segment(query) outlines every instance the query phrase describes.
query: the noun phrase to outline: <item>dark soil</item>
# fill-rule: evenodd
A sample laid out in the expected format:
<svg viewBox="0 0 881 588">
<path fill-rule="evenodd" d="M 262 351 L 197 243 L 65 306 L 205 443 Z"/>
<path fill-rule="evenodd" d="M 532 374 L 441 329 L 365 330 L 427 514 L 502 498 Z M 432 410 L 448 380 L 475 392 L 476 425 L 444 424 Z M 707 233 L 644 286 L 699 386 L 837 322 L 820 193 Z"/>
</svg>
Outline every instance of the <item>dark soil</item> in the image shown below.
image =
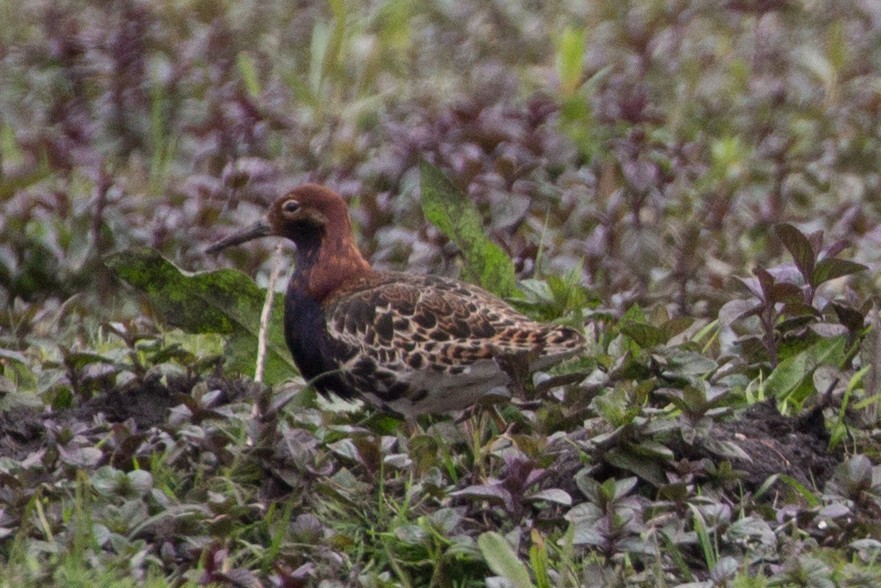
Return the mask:
<svg viewBox="0 0 881 588">
<path fill-rule="evenodd" d="M 828 437 L 821 408 L 814 409 L 804 415 L 793 418 L 781 415 L 772 400 L 752 405 L 738 420 L 718 424 L 720 440 L 736 443 L 752 460 L 732 460 L 732 466 L 746 473 L 745 484 L 752 489 L 758 487 L 772 474 L 786 474 L 809 488 L 820 487 L 829 479 L 842 458 L 841 452 L 830 452 L 828 448 Z"/>
<path fill-rule="evenodd" d="M 774 474 L 789 476 L 810 489 L 823 487 L 843 458 L 842 451 L 829 452 L 828 445 L 829 438 L 825 427 L 822 409 L 818 408 L 798 417 L 781 416 L 772 400 L 753 405 L 735 419 L 714 423 L 713 434 L 717 441 L 734 443 L 749 456 L 750 460 L 723 457 L 698 443 L 688 445 L 681 441 L 668 444 L 676 461 L 687 460 L 696 463 L 703 461 L 717 464 L 728 460 L 737 472 L 737 483 L 750 492 L 756 490 Z M 580 450 L 573 443 L 567 443 L 554 464 L 555 473 L 553 486 L 572 492 L 578 492 L 573 477 L 584 465 Z M 620 477 L 623 473 L 608 465 L 598 465 L 593 473 L 597 479 Z M 580 436 L 576 433 L 568 441 L 578 441 Z M 601 453 L 593 456 L 599 462 L 603 461 Z"/>
<path fill-rule="evenodd" d="M 786 474 L 809 488 L 821 487 L 841 461 L 841 454 L 828 452 L 828 440 L 821 410 L 817 409 L 801 417 L 793 418 L 782 416 L 771 401 L 753 405 L 737 419 L 715 424 L 714 431 L 719 440 L 736 443 L 752 460 L 730 459 L 734 468 L 742 473 L 741 483 L 748 489 L 758 489 L 772 474 Z M 79 424 L 90 426 L 99 418 L 111 423 L 132 420 L 140 431 L 162 425 L 172 407 L 182 404 L 200 380 L 181 376 L 167 378 L 165 382 L 159 377 L 145 379 L 95 397 L 77 407 L 54 412 L 20 408 L 0 414 L 0 457 L 23 459 L 46 445 L 45 423 L 49 421 L 68 426 Z M 239 400 L 248 394 L 248 382 L 211 377 L 204 380 L 209 390 L 222 390 L 219 405 Z M 574 489 L 573 475 L 584 465 L 576 451 L 572 449 L 572 455 L 560 455 L 555 466 L 558 487 Z M 697 445 L 690 446 L 680 443 L 672 447 L 677 459 L 704 460 L 719 463 L 725 459 Z"/>
<path fill-rule="evenodd" d="M 132 420 L 140 431 L 164 424 L 170 408 L 182 404 L 200 379 L 184 376 L 174 376 L 163 379 L 158 376 L 149 376 L 140 381 L 136 381 L 96 396 L 78 406 L 57 411 L 28 408 L 16 408 L 0 414 L 0 456 L 21 459 L 45 446 L 47 420 L 70 427 L 78 423 L 90 427 L 99 417 L 112 424 Z M 210 377 L 204 381 L 209 390 L 222 390 L 219 403 L 224 404 L 241 399 L 248 392 L 245 381 Z"/>
</svg>

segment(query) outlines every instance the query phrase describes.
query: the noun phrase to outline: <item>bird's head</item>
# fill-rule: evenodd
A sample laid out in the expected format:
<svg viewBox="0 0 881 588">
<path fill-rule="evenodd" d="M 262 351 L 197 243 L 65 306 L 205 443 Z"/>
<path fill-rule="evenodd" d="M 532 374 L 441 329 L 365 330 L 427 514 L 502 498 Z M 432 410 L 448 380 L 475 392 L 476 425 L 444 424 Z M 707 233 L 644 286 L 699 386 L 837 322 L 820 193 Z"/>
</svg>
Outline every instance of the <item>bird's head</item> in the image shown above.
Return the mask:
<svg viewBox="0 0 881 588">
<path fill-rule="evenodd" d="M 260 237 L 273 236 L 283 237 L 292 240 L 301 249 L 319 248 L 329 233 L 334 238 L 345 239 L 350 238 L 351 230 L 346 204 L 338 194 L 326 187 L 314 184 L 305 184 L 293 189 L 275 200 L 265 218 L 258 221 L 252 225 L 230 235 L 207 248 L 205 253 L 216 253 L 228 247 L 241 244 Z"/>
</svg>

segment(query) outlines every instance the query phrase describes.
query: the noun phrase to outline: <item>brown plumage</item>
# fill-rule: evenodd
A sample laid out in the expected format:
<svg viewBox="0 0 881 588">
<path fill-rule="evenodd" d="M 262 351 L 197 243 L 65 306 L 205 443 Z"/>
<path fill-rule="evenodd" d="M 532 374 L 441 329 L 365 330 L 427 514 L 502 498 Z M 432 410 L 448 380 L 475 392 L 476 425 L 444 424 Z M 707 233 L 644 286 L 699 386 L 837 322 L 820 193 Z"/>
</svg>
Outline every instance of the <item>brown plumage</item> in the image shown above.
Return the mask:
<svg viewBox="0 0 881 588">
<path fill-rule="evenodd" d="M 409 417 L 427 413 L 440 413 L 463 409 L 489 395 L 502 392 L 511 379 L 506 365 L 513 358 L 526 358 L 530 370 L 542 369 L 574 354 L 583 347 L 583 337 L 573 329 L 536 323 L 480 287 L 443 277 L 374 270 L 357 249 L 346 205 L 338 194 L 322 186 L 307 183 L 276 199 L 264 220 L 211 246 L 209 253 L 259 237 L 273 235 L 291 239 L 297 246 L 296 266 L 285 295 L 285 332 L 287 344 L 300 371 L 322 393 L 334 393 L 344 398 L 359 397 L 376 406 Z"/>
</svg>

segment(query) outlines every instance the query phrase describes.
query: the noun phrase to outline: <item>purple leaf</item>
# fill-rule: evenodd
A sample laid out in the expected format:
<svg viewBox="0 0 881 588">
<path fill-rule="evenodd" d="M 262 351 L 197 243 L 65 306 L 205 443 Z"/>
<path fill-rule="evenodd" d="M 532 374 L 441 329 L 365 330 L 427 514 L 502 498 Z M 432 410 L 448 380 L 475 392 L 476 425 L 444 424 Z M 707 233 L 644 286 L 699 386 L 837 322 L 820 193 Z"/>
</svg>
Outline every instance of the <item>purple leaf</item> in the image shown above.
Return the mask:
<svg viewBox="0 0 881 588">
<path fill-rule="evenodd" d="M 841 277 L 864 271 L 868 269 L 865 265 L 847 260 L 835 258 L 827 258 L 818 262 L 811 277 L 811 281 L 812 285 L 817 286 L 825 282 Z"/>
<path fill-rule="evenodd" d="M 470 486 L 450 494 L 453 497 L 463 497 L 471 499 L 477 499 L 486 500 L 492 503 L 500 505 L 510 512 L 514 510 L 514 503 L 512 494 L 499 485 L 492 485 L 486 484 L 484 485 L 476 485 Z"/>
<path fill-rule="evenodd" d="M 785 223 L 776 226 L 775 229 L 778 236 L 783 244 L 791 254 L 805 281 L 808 281 L 813 272 L 817 251 L 812 245 L 811 241 L 798 229 L 791 224 Z"/>
</svg>

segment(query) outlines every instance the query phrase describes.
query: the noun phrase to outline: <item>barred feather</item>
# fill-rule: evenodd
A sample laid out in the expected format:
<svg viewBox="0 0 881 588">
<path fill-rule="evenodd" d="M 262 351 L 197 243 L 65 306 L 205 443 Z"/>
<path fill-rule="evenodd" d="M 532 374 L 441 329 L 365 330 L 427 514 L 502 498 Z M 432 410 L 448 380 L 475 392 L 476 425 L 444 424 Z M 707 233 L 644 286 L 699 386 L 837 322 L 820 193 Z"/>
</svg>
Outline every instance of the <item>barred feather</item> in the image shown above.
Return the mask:
<svg viewBox="0 0 881 588">
<path fill-rule="evenodd" d="M 211 251 L 269 234 L 289 238 L 297 244 L 297 260 L 285 300 L 285 335 L 295 361 L 305 377 L 313 380 L 319 391 L 346 397 L 359 397 L 380 408 L 409 417 L 426 413 L 440 413 L 463 409 L 487 397 L 503 396 L 510 378 L 504 364 L 512 358 L 525 358 L 530 370 L 543 369 L 582 350 L 584 338 L 574 329 L 542 324 L 529 319 L 492 294 L 476 286 L 447 278 L 373 270 L 356 248 L 345 202 L 328 188 L 308 184 L 293 190 L 275 201 L 265 221 L 219 242 Z"/>
</svg>

